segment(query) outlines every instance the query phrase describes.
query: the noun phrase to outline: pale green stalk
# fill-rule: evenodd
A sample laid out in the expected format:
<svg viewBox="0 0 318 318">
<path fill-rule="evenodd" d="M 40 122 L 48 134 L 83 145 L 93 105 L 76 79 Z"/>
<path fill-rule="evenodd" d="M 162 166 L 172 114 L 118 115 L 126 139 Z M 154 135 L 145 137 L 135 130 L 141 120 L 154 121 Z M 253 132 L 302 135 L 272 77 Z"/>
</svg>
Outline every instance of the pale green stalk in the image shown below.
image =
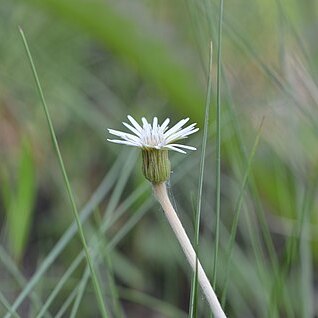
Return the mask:
<svg viewBox="0 0 318 318">
<path fill-rule="evenodd" d="M 196 269 L 196 262 L 197 264 L 198 280 L 206 299 L 210 305 L 211 311 L 214 314 L 215 318 L 225 318 L 226 316 L 208 279 L 199 261 L 197 261 L 197 256 L 185 231 L 171 203 L 167 193 L 166 184 L 164 183 L 160 183 L 158 184 L 153 184 L 153 188 L 155 196 L 162 207 L 166 217 L 176 236 L 180 244 L 193 271 L 197 270 Z"/>
<path fill-rule="evenodd" d="M 217 67 L 217 102 L 216 109 L 217 107 L 216 122 L 216 184 L 216 213 L 215 236 L 215 248 L 214 252 L 213 275 L 213 287 L 216 288 L 217 264 L 218 259 L 219 239 L 220 207 L 221 185 L 221 61 L 222 51 L 221 47 L 222 43 L 222 32 L 223 10 L 223 0 L 220 0 L 219 17 L 218 42 Z"/>
<path fill-rule="evenodd" d="M 202 195 L 204 175 L 205 161 L 206 150 L 207 144 L 208 134 L 208 130 L 209 114 L 211 102 L 212 82 L 212 66 L 213 46 L 211 41 L 210 43 L 209 60 L 207 92 L 205 108 L 204 133 L 203 131 L 202 147 L 200 163 L 200 170 L 198 191 L 197 200 L 196 214 L 195 223 L 195 248 L 197 257 L 196 260 L 196 267 L 193 278 L 191 291 L 190 306 L 190 317 L 194 317 L 194 312 L 196 312 L 196 308 L 195 304 L 197 299 L 197 272 L 199 249 L 199 241 L 200 225 L 201 213 Z"/>
<path fill-rule="evenodd" d="M 76 298 L 73 305 L 72 310 L 70 314 L 70 318 L 76 318 L 80 304 L 84 294 L 85 289 L 87 285 L 88 280 L 90 276 L 90 272 L 88 266 L 85 269 L 83 276 L 77 290 L 77 293 Z"/>
<path fill-rule="evenodd" d="M 44 110 L 51 136 L 54 148 L 57 155 L 59 163 L 69 198 L 71 202 L 72 209 L 76 222 L 85 253 L 87 262 L 90 269 L 92 279 L 96 296 L 101 314 L 104 318 L 108 317 L 100 285 L 97 277 L 84 234 L 82 226 L 71 188 L 65 168 L 63 160 L 60 151 L 57 139 L 55 134 L 54 129 L 47 106 L 41 86 L 31 54 L 23 31 L 20 27 L 20 32 L 23 42 L 31 67 L 38 91 Z M 11 314 L 6 316 L 7 318 L 11 317 Z"/>
</svg>

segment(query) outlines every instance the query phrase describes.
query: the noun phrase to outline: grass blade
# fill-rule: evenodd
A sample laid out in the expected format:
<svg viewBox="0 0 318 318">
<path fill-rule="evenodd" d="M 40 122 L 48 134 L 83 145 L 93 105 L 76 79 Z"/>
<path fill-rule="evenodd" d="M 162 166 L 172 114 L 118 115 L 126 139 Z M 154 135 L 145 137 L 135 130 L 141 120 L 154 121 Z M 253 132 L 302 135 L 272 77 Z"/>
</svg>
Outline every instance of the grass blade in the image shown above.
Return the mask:
<svg viewBox="0 0 318 318">
<path fill-rule="evenodd" d="M 74 221 L 70 226 L 64 233 L 57 243 L 43 261 L 39 269 L 38 270 L 29 281 L 15 301 L 13 305 L 14 308 L 18 308 L 40 280 L 45 273 L 55 260 L 62 252 L 66 247 L 71 240 L 75 235 L 77 231 L 77 227 Z M 95 208 L 101 201 L 105 195 L 109 192 L 112 186 L 115 181 L 115 175 L 117 175 L 119 170 L 122 165 L 124 158 L 126 158 L 126 154 L 123 152 L 112 168 L 107 174 L 88 202 L 87 203 L 82 210 L 80 214 L 81 222 L 85 222 Z"/>
<path fill-rule="evenodd" d="M 71 275 L 74 271 L 79 265 L 83 259 L 84 258 L 80 256 L 82 255 L 78 255 L 74 260 L 63 275 L 59 280 L 55 287 L 49 296 L 39 312 L 36 316 L 36 318 L 41 318 L 54 300 L 55 298 L 62 289 L 64 285 L 70 277 Z"/>
<path fill-rule="evenodd" d="M 15 311 L 12 307 L 9 302 L 0 290 L 0 302 L 14 317 L 18 318 L 20 317 Z"/>
<path fill-rule="evenodd" d="M 22 274 L 17 266 L 11 258 L 11 257 L 1 245 L 0 248 L 0 260 L 4 266 L 7 271 L 12 275 L 20 287 L 24 289 L 27 284 L 27 281 L 23 274 Z M 36 310 L 40 310 L 40 309 L 42 305 L 42 301 L 38 295 L 34 291 L 30 294 L 30 298 Z M 46 313 L 46 317 L 51 317 L 50 313 Z"/>
<path fill-rule="evenodd" d="M 216 289 L 217 263 L 219 244 L 219 234 L 220 212 L 220 206 L 221 184 L 221 128 L 221 62 L 222 50 L 221 46 L 222 40 L 222 33 L 223 11 L 223 0 L 220 0 L 219 5 L 219 16 L 218 39 L 217 70 L 217 87 L 216 122 L 216 213 L 215 236 L 215 248 L 214 252 L 213 275 L 213 288 Z"/>
<path fill-rule="evenodd" d="M 86 267 L 82 278 L 77 290 L 77 293 L 76 298 L 74 302 L 70 316 L 70 318 L 76 318 L 76 316 L 78 312 L 79 306 L 83 297 L 86 286 L 87 286 L 88 280 L 90 276 L 89 268 L 87 267 Z"/>
<path fill-rule="evenodd" d="M 222 295 L 221 300 L 222 298 L 222 305 L 224 306 L 226 298 L 227 289 L 229 280 L 229 274 L 230 268 L 231 258 L 233 251 L 237 229 L 240 213 L 242 207 L 244 194 L 248 179 L 250 173 L 251 167 L 256 151 L 260 138 L 263 123 L 263 119 L 261 124 L 254 143 L 248 160 L 246 170 L 244 175 L 237 202 L 235 210 L 233 223 L 231 228 L 230 237 L 227 250 L 228 252 L 228 259 L 227 264 L 225 270 L 225 282 L 223 288 Z"/>
<path fill-rule="evenodd" d="M 101 288 L 95 271 L 93 262 L 89 252 L 86 240 L 84 234 L 78 211 L 75 202 L 72 191 L 62 158 L 52 122 L 50 116 L 43 93 L 38 77 L 33 60 L 23 31 L 20 27 L 20 32 L 27 55 L 30 63 L 37 88 L 44 110 L 51 136 L 55 152 L 56 152 L 69 198 L 71 202 L 72 209 L 76 222 L 85 253 L 88 265 L 90 269 L 91 274 L 95 292 L 102 317 L 106 318 L 108 315 L 103 298 Z M 11 315 L 7 316 L 10 317 Z"/>
<path fill-rule="evenodd" d="M 79 287 L 72 290 L 72 291 L 66 299 L 62 306 L 60 308 L 58 312 L 56 313 L 55 318 L 61 318 L 65 317 L 65 313 L 75 298 L 77 294 L 78 290 Z"/>
<path fill-rule="evenodd" d="M 200 163 L 200 170 L 198 192 L 197 203 L 195 219 L 195 249 L 197 257 L 196 260 L 196 269 L 193 278 L 192 283 L 190 303 L 190 317 L 197 317 L 197 306 L 198 284 L 198 275 L 197 271 L 199 251 L 199 241 L 200 223 L 201 215 L 202 195 L 204 176 L 205 160 L 208 135 L 208 126 L 211 101 L 212 85 L 212 65 L 213 47 L 212 42 L 210 43 L 209 60 L 207 92 L 205 108 L 204 133 L 203 131 L 202 147 Z"/>
</svg>

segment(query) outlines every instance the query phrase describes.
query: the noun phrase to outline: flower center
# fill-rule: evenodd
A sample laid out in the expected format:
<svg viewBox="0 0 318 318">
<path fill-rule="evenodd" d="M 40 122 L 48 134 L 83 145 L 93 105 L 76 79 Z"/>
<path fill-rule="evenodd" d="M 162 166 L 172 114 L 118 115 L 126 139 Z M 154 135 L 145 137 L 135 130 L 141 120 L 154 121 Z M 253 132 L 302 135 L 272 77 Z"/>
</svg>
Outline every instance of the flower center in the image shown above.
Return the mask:
<svg viewBox="0 0 318 318">
<path fill-rule="evenodd" d="M 143 129 L 142 142 L 145 146 L 146 147 L 157 148 L 161 148 L 164 144 L 164 139 L 165 141 L 164 135 L 160 128 L 161 127 L 151 127 L 151 125 L 147 125 L 147 127 L 144 126 Z"/>
</svg>

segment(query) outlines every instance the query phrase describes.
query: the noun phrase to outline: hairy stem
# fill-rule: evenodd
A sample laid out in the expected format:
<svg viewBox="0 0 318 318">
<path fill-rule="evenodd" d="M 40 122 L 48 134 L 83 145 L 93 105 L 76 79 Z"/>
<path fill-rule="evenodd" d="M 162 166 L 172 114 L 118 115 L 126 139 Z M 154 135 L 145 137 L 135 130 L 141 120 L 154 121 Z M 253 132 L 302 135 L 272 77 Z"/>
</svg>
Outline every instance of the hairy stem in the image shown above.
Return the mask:
<svg viewBox="0 0 318 318">
<path fill-rule="evenodd" d="M 153 184 L 154 193 L 157 199 L 161 205 L 164 211 L 165 215 L 173 230 L 181 246 L 192 269 L 194 272 L 196 269 L 196 254 L 186 233 L 172 205 L 168 195 L 165 183 L 160 183 L 158 184 Z M 204 294 L 210 306 L 212 312 L 216 318 L 227 318 L 208 279 L 202 267 L 200 262 L 198 261 L 197 267 L 198 273 L 198 280 Z"/>
</svg>

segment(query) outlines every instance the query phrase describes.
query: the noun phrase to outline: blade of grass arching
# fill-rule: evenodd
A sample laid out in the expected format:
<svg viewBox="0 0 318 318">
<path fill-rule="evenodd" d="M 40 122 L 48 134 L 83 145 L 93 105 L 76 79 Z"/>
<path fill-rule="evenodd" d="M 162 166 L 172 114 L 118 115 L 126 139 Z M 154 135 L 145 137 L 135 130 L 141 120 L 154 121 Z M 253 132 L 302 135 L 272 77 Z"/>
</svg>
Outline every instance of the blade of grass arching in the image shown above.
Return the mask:
<svg viewBox="0 0 318 318">
<path fill-rule="evenodd" d="M 35 274 L 31 278 L 13 304 L 13 308 L 17 308 L 21 305 L 25 298 L 29 295 L 45 273 L 59 255 L 60 255 L 67 245 L 76 234 L 77 232 L 77 226 L 74 221 L 70 226 L 64 233 L 57 243 L 51 250 L 50 252 L 42 262 L 40 267 Z M 127 152 L 123 151 L 111 169 L 106 175 L 101 183 L 90 199 L 84 207 L 80 213 L 81 217 L 81 222 L 85 222 L 98 204 L 101 202 L 104 197 L 110 190 L 122 166 L 123 162 L 126 158 L 126 153 Z"/>
<path fill-rule="evenodd" d="M 83 297 L 90 275 L 90 272 L 88 266 L 85 269 L 85 270 L 79 285 L 78 284 L 77 293 L 71 312 L 69 318 L 76 318 L 78 313 L 79 307 Z"/>
<path fill-rule="evenodd" d="M 68 309 L 72 302 L 73 302 L 77 295 L 78 289 L 80 287 L 74 288 L 62 305 L 59 310 L 55 315 L 54 318 L 59 318 L 68 317 L 65 314 L 65 313 Z"/>
<path fill-rule="evenodd" d="M 113 217 L 108 219 L 103 220 L 103 222 L 101 225 L 99 230 L 103 233 L 105 233 L 120 217 L 124 215 L 128 209 L 132 207 L 135 202 L 146 192 L 148 187 L 149 188 L 148 184 L 145 182 L 135 189 L 118 207 L 115 212 Z"/>
<path fill-rule="evenodd" d="M 44 304 L 43 305 L 40 311 L 36 316 L 36 318 L 41 318 L 52 303 L 56 297 L 62 289 L 64 285 L 81 262 L 83 260 L 83 256 L 82 258 L 80 253 L 73 261 L 71 264 L 62 276 L 58 281 L 58 282 L 54 288 Z"/>
<path fill-rule="evenodd" d="M 118 243 L 138 222 L 145 212 L 149 211 L 150 204 L 154 200 L 150 199 L 143 204 L 142 204 L 140 208 L 136 210 L 135 214 L 128 220 L 125 224 L 116 234 L 109 243 L 105 249 L 105 253 L 109 253 Z M 84 251 L 81 251 L 73 261 L 67 270 L 60 279 L 59 282 L 52 292 L 44 306 L 41 310 L 46 310 L 58 294 L 61 289 L 65 283 L 67 281 L 78 266 L 85 256 Z M 96 234 L 89 242 L 92 253 L 96 259 L 100 244 L 100 235 Z M 98 265 L 101 261 L 100 257 L 95 261 Z M 37 316 L 37 318 L 41 317 L 42 313 L 41 311 Z"/>
<path fill-rule="evenodd" d="M 240 190 L 234 213 L 234 219 L 232 224 L 228 246 L 225 250 L 228 252 L 227 259 L 228 257 L 227 263 L 225 269 L 225 281 L 223 287 L 222 296 L 221 298 L 223 307 L 225 303 L 229 278 L 232 254 L 234 246 L 237 230 L 241 209 L 243 204 L 243 200 L 246 187 L 252 164 L 260 139 L 264 118 L 261 123 L 256 137 L 251 151 L 248 159 L 246 168 Z"/>
<path fill-rule="evenodd" d="M 111 253 L 107 253 L 103 248 L 103 255 L 105 264 L 106 262 L 107 268 L 107 278 L 110 294 L 110 296 L 112 300 L 113 306 L 113 310 L 115 317 L 122 318 L 126 317 L 125 316 L 124 311 L 120 303 L 119 299 L 119 295 L 115 281 L 114 276 L 113 263 L 112 265 L 111 259 L 109 255 Z M 106 246 L 105 245 L 105 242 L 103 242 L 102 247 Z"/>
<path fill-rule="evenodd" d="M 80 236 L 86 256 L 87 262 L 90 268 L 93 283 L 100 311 L 103 317 L 108 317 L 108 315 L 104 301 L 99 281 L 97 278 L 94 267 L 88 248 L 79 216 L 69 181 L 61 154 L 51 119 L 46 103 L 42 90 L 31 54 L 23 31 L 20 27 L 20 32 L 23 42 L 32 70 L 36 84 L 41 100 L 44 110 L 48 124 L 55 151 L 57 156 L 64 180 L 69 198 L 71 202 L 72 209 L 76 223 L 78 228 L 78 232 Z"/>
<path fill-rule="evenodd" d="M 106 271 L 108 285 L 110 293 L 110 297 L 112 301 L 113 309 L 113 310 L 115 317 L 122 318 L 124 317 L 124 312 L 121 306 L 119 301 L 118 292 L 114 277 L 113 266 L 111 258 L 109 253 L 106 252 L 107 242 L 106 235 L 104 234 L 100 231 L 97 232 L 98 236 L 97 240 L 101 243 L 99 244 L 100 248 L 100 253 L 104 260 L 105 265 L 106 263 L 107 273 Z M 96 221 L 97 224 L 102 224 L 102 219 L 98 210 L 97 209 L 95 214 L 94 214 Z M 115 211 L 115 207 L 114 205 L 114 209 Z"/>
<path fill-rule="evenodd" d="M 222 32 L 223 10 L 223 0 L 219 0 L 219 16 L 218 37 L 217 44 L 218 48 L 217 59 L 217 80 L 216 87 L 217 85 L 216 119 L 216 205 L 215 209 L 216 213 L 215 236 L 214 262 L 213 263 L 213 284 L 214 290 L 216 287 L 218 254 L 219 244 L 219 231 L 220 213 L 221 181 L 221 68 L 222 46 Z"/>
<path fill-rule="evenodd" d="M 54 300 L 63 286 L 83 259 L 83 253 L 80 253 L 74 260 L 71 264 L 67 270 L 60 279 L 59 282 L 53 290 L 45 303 L 38 314 L 37 318 L 41 317 L 46 309 L 47 309 Z M 133 166 L 136 159 L 136 155 L 135 152 L 129 152 L 129 155 L 125 157 L 127 161 L 122 170 L 122 174 L 121 174 L 115 187 L 118 191 L 114 191 L 110 199 L 110 205 L 112 201 L 112 208 L 115 209 L 116 200 L 118 201 L 123 190 L 123 186 L 131 172 L 131 168 L 129 165 Z M 90 241 L 92 252 L 94 251 L 96 255 L 96 249 L 98 244 L 96 242 L 96 235 L 95 238 Z M 97 241 L 100 241 L 101 237 L 97 238 Z"/>
<path fill-rule="evenodd" d="M 132 170 L 135 166 L 135 164 L 137 157 L 137 152 L 134 151 L 129 153 L 124 164 L 122 168 L 122 173 L 121 173 L 117 183 L 116 184 L 114 191 L 113 191 L 105 212 L 104 215 L 104 220 L 106 219 L 110 219 L 112 216 L 116 206 L 117 206 L 124 189 L 127 183 L 128 178 L 131 174 Z"/>
<path fill-rule="evenodd" d="M 1 245 L 0 246 L 0 260 L 4 266 L 20 286 L 22 288 L 26 287 L 27 281 L 16 265 L 15 263 L 11 258 L 11 257 Z M 30 298 L 35 307 L 36 311 L 40 309 L 42 305 L 42 302 L 39 296 L 33 291 L 30 295 Z M 47 311 L 46 316 L 47 317 L 51 317 L 51 316 Z"/>
<path fill-rule="evenodd" d="M 206 99 L 205 110 L 204 129 L 202 141 L 202 147 L 200 163 L 199 183 L 198 187 L 197 202 L 195 218 L 195 240 L 196 262 L 196 269 L 193 276 L 192 283 L 190 301 L 190 306 L 189 310 L 191 318 L 193 317 L 197 317 L 197 307 L 198 285 L 198 273 L 197 271 L 198 267 L 199 245 L 200 222 L 201 218 L 202 192 L 203 189 L 204 173 L 206 154 L 206 149 L 207 145 L 209 121 L 211 101 L 212 83 L 212 67 L 213 47 L 212 42 L 210 42 L 209 59 L 208 73 L 207 94 Z"/>
<path fill-rule="evenodd" d="M 142 293 L 136 290 L 132 290 L 127 288 L 119 288 L 121 298 L 134 303 L 141 305 L 159 313 L 159 315 L 163 317 L 180 318 L 186 318 L 186 313 L 180 310 L 175 307 L 170 305 L 147 294 Z"/>
<path fill-rule="evenodd" d="M 105 250 L 105 253 L 109 253 L 130 230 L 137 224 L 140 219 L 149 209 L 149 203 L 152 203 L 153 199 L 150 199 L 144 203 L 126 223 L 116 234 L 110 241 Z M 77 267 L 80 262 L 84 259 L 85 255 L 84 251 L 81 251 L 77 256 L 61 279 L 63 283 L 58 285 L 60 290 L 62 284 L 64 284 L 66 280 L 67 280 Z M 101 260 L 99 256 L 98 259 L 96 253 L 99 249 L 100 242 L 98 240 L 99 235 L 95 235 L 90 243 L 91 248 L 93 252 L 91 253 L 96 256 L 96 261 L 97 265 Z M 55 295 L 51 297 L 50 302 L 56 295 L 56 291 L 53 291 Z M 79 288 L 79 286 L 75 289 Z M 72 297 L 75 298 L 76 296 Z"/>
<path fill-rule="evenodd" d="M 0 290 L 0 302 L 8 312 L 10 312 L 14 317 L 18 318 L 20 317 L 12 307 L 9 302 Z"/>
<path fill-rule="evenodd" d="M 107 250 L 110 251 L 116 245 L 117 245 L 120 240 L 127 235 L 127 234 L 139 221 L 150 208 L 153 204 L 153 198 L 146 200 L 136 211 L 133 215 L 125 224 L 116 234 L 108 244 L 107 246 Z"/>
<path fill-rule="evenodd" d="M 127 233 L 132 229 L 134 225 L 136 225 L 145 212 L 149 211 L 150 204 L 153 200 L 149 199 L 145 204 L 143 204 L 125 224 L 116 234 L 109 243 L 106 248 L 104 252 L 110 252 Z M 68 278 L 69 278 L 72 273 L 76 268 L 80 261 L 84 259 L 84 251 L 81 251 L 76 258 L 69 267 L 67 275 L 62 277 L 63 283 Z M 90 247 L 94 256 L 98 250 L 98 246 L 100 245 L 99 239 L 101 235 L 94 235 L 94 237 L 89 241 Z M 109 227 L 107 227 L 102 229 L 104 235 Z M 100 262 L 100 258 L 95 260 L 97 264 Z M 51 295 L 50 303 L 54 299 L 53 295 Z M 129 208 L 129 205 L 125 205 L 125 210 Z M 54 296 L 58 295 L 54 289 Z M 129 200 L 131 204 L 133 204 L 133 200 Z M 121 212 L 116 209 L 116 214 L 117 216 L 117 211 Z M 60 290 L 60 285 L 59 288 Z"/>
</svg>

